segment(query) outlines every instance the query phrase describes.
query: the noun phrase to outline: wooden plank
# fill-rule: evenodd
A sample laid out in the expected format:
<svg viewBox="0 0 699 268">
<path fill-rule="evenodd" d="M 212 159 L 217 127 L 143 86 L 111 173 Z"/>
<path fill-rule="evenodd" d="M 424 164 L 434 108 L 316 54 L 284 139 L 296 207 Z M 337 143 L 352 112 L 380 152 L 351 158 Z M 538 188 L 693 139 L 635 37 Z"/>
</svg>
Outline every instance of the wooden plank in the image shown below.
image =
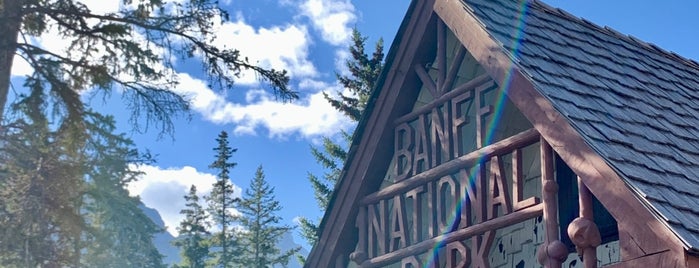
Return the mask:
<svg viewBox="0 0 699 268">
<path fill-rule="evenodd" d="M 493 144 L 489 145 L 463 156 L 457 158 L 431 169 L 418 174 L 412 177 L 386 187 L 361 199 L 360 204 L 366 205 L 378 202 L 380 200 L 392 197 L 396 195 L 404 193 L 416 187 L 441 177 L 455 172 L 462 168 L 468 167 L 473 165 L 481 159 L 510 152 L 517 148 L 525 147 L 534 143 L 538 140 L 539 136 L 538 132 L 532 128 Z"/>
<path fill-rule="evenodd" d="M 543 204 L 538 204 L 534 206 L 478 224 L 461 229 L 426 240 L 420 242 L 400 250 L 367 260 L 359 266 L 363 268 L 381 267 L 399 261 L 405 257 L 417 255 L 426 251 L 432 248 L 438 243 L 448 244 L 457 241 L 465 240 L 476 235 L 492 230 L 499 229 L 532 218 L 540 216 L 543 210 Z"/>
<path fill-rule="evenodd" d="M 438 72 L 436 89 L 439 95 L 442 95 L 444 92 L 444 87 L 446 74 L 447 70 L 446 71 L 447 66 L 446 62 L 447 54 L 446 26 L 442 20 L 438 19 L 437 22 L 437 59 L 436 59 Z"/>
<path fill-rule="evenodd" d="M 416 64 L 413 69 L 422 82 L 424 87 L 427 88 L 430 93 L 434 99 L 435 99 L 439 98 L 441 94 L 438 91 L 438 87 L 433 80 L 426 71 L 424 66 L 420 64 Z"/>
<path fill-rule="evenodd" d="M 669 249 L 673 252 L 672 259 L 683 259 L 683 242 L 652 214 L 611 167 L 584 141 L 580 135 L 560 113 L 555 110 L 549 101 L 536 90 L 530 80 L 512 62 L 501 46 L 495 42 L 484 28 L 465 8 L 462 1 L 439 0 L 435 1 L 435 11 L 490 76 L 499 84 L 510 84 L 506 95 L 551 145 L 558 154 L 571 168 L 577 175 L 581 176 L 591 191 L 619 223 L 621 258 L 625 260 L 641 257 L 643 252 L 656 252 Z"/>
<path fill-rule="evenodd" d="M 420 114 L 424 114 L 441 105 L 467 91 L 472 90 L 481 85 L 488 83 L 492 85 L 492 81 L 489 81 L 489 77 L 486 73 L 486 75 L 481 75 L 465 83 L 457 89 L 453 90 L 426 104 L 417 108 L 413 111 L 409 113 L 398 118 L 394 123 L 394 127 L 399 125 L 399 124 L 411 121 L 417 118 Z"/>
<path fill-rule="evenodd" d="M 467 52 L 465 48 L 459 44 L 459 48 L 452 62 L 446 75 L 446 79 L 441 89 L 442 92 L 448 92 L 453 85 L 458 72 Z"/>
</svg>

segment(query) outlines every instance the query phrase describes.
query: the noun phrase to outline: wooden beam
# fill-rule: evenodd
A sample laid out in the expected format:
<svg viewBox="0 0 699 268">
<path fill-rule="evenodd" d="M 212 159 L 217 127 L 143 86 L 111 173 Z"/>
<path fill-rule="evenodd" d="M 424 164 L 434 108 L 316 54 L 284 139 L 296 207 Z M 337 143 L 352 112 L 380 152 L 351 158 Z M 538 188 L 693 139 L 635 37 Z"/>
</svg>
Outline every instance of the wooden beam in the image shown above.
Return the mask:
<svg viewBox="0 0 699 268">
<path fill-rule="evenodd" d="M 414 64 L 414 70 L 417 75 L 425 88 L 427 88 L 430 93 L 434 99 L 436 99 L 440 97 L 440 92 L 439 94 L 438 89 L 433 80 L 426 71 L 424 66 L 420 64 L 416 64 L 415 66 Z"/>
<path fill-rule="evenodd" d="M 538 140 L 539 136 L 536 130 L 531 129 L 519 133 L 515 135 L 467 154 L 409 178 L 386 187 L 361 199 L 360 203 L 362 206 L 375 203 L 379 201 L 411 190 L 414 188 L 441 177 L 455 172 L 462 168 L 472 166 L 482 159 L 487 159 L 491 156 L 505 154 L 515 150 L 517 148 L 521 148 L 533 144 Z"/>
<path fill-rule="evenodd" d="M 446 79 L 441 89 L 442 92 L 448 92 L 453 85 L 459 70 L 467 52 L 465 48 L 459 44 L 459 48 L 449 68 L 449 70 L 446 76 Z"/>
<path fill-rule="evenodd" d="M 447 46 L 446 27 L 443 21 L 437 18 L 437 55 L 436 64 L 438 74 L 437 77 L 437 85 L 436 89 L 439 95 L 442 95 L 444 92 L 444 87 L 447 69 L 446 59 L 447 57 Z M 434 97 L 437 98 L 437 96 Z"/>
<path fill-rule="evenodd" d="M 446 244 L 456 241 L 461 241 L 488 231 L 498 229 L 536 217 L 541 216 L 543 209 L 543 204 L 538 204 L 531 207 L 520 210 L 482 223 L 474 225 L 445 234 L 417 243 L 405 248 L 364 261 L 359 267 L 365 268 L 380 267 L 399 261 L 403 258 L 420 254 L 432 248 L 439 243 Z"/>
</svg>

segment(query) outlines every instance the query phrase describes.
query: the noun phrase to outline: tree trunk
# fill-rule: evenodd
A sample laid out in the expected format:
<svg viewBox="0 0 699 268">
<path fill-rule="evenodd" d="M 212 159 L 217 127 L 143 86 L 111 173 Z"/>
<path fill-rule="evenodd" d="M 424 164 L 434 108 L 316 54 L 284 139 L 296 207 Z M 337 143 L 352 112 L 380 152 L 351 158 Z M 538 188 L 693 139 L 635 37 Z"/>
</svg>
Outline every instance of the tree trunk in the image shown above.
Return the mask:
<svg viewBox="0 0 699 268">
<path fill-rule="evenodd" d="M 0 36 L 3 36 L 0 39 L 0 121 L 4 120 L 4 112 L 10 85 L 11 72 L 13 61 L 17 46 L 17 40 L 19 31 L 21 24 L 21 8 L 23 4 L 24 0 L 0 0 Z"/>
</svg>

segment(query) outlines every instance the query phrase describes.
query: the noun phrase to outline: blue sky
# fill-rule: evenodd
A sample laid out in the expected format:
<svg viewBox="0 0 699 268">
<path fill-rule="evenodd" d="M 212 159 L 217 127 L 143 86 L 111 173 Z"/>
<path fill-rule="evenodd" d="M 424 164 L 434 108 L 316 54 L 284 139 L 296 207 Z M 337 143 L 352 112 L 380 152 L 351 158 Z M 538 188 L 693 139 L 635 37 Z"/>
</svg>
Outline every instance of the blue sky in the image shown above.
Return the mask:
<svg viewBox="0 0 699 268">
<path fill-rule="evenodd" d="M 280 213 L 286 224 L 295 225 L 294 219 L 301 215 L 315 220 L 322 216 L 316 205 L 307 177 L 308 172 L 320 175 L 322 171 L 311 156 L 309 147 L 317 144 L 322 135 L 339 139 L 339 131 L 353 128 L 349 120 L 332 109 L 322 98 L 320 91 L 334 92 L 340 89 L 335 82 L 335 71 L 341 72 L 352 27 L 356 27 L 369 38 L 370 52 L 377 38 L 383 37 L 388 50 L 409 4 L 408 0 L 371 1 L 367 0 L 230 0 L 221 2 L 231 14 L 231 21 L 217 27 L 219 34 L 216 45 L 239 48 L 242 54 L 264 66 L 287 69 L 291 75 L 291 86 L 301 93 L 301 99 L 289 104 L 280 104 L 252 74 L 243 74 L 235 89 L 226 92 L 207 89 L 199 66 L 190 62 L 178 62 L 176 71 L 180 74 L 180 85 L 176 90 L 191 97 L 193 101 L 191 119 L 176 119 L 174 136 L 159 138 L 157 129 L 153 128 L 144 133 L 134 133 L 118 93 L 105 102 L 93 99 L 92 103 L 99 111 L 117 115 L 119 131 L 128 133 L 140 149 L 147 149 L 157 156 L 157 164 L 139 167 L 148 174 L 130 188 L 133 194 L 139 194 L 147 206 L 157 209 L 171 228 L 180 220 L 178 213 L 184 203 L 182 198 L 191 183 L 197 185 L 200 190 L 207 191 L 215 178 L 208 166 L 212 161 L 216 135 L 223 130 L 231 132 L 231 145 L 239 150 L 232 159 L 239 164 L 232 172 L 233 184 L 246 189 L 258 165 L 263 165 L 268 180 L 276 189 L 276 196 L 285 209 Z M 651 1 L 558 0 L 544 2 L 601 25 L 607 25 L 622 33 L 631 35 L 692 59 L 699 59 L 699 1 L 682 0 L 661 2 Z M 88 0 L 88 6 L 107 11 L 113 10 L 119 6 L 96 0 Z M 15 86 L 21 85 L 20 76 L 28 71 L 19 61 L 13 70 Z M 44 37 L 43 45 L 50 46 L 54 44 L 50 37 Z M 296 243 L 303 243 L 297 234 Z"/>
</svg>

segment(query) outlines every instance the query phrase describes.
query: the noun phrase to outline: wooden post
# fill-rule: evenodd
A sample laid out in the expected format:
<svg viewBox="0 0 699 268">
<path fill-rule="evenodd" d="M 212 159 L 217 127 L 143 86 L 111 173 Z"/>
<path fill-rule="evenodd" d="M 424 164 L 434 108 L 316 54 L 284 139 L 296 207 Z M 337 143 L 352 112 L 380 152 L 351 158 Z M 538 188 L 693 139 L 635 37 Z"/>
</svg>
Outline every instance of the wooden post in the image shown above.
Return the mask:
<svg viewBox="0 0 699 268">
<path fill-rule="evenodd" d="M 363 262 L 368 259 L 367 244 L 367 230 L 368 224 L 366 212 L 367 208 L 366 206 L 360 206 L 358 214 L 356 224 L 356 228 L 357 226 L 359 235 L 358 237 L 358 247 L 356 251 L 350 254 L 350 259 L 356 263 L 359 264 Z"/>
<path fill-rule="evenodd" d="M 541 164 L 542 194 L 544 208 L 543 213 L 543 218 L 545 233 L 545 243 L 540 246 L 537 253 L 537 258 L 540 264 L 547 268 L 554 267 L 560 268 L 562 264 L 566 259 L 568 254 L 566 246 L 559 240 L 559 235 L 558 230 L 559 226 L 557 214 L 558 210 L 556 197 L 558 192 L 558 185 L 554 178 L 553 165 L 553 150 L 543 137 L 540 138 Z"/>
<path fill-rule="evenodd" d="M 583 262 L 585 268 L 597 268 L 596 247 L 601 244 L 601 235 L 594 221 L 592 195 L 589 190 L 580 177 L 578 177 L 579 201 L 579 217 L 572 221 L 567 230 L 568 234 L 574 244 L 578 253 L 582 258 Z"/>
</svg>

